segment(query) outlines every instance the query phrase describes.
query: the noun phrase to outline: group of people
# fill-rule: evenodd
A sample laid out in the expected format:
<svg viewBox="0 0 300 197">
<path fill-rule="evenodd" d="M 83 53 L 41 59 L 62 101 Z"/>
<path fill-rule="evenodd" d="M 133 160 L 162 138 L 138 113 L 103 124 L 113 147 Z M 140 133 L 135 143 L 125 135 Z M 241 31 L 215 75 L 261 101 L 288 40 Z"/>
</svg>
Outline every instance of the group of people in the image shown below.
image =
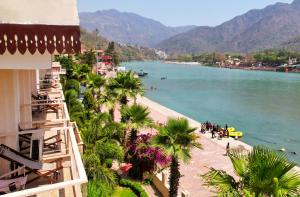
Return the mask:
<svg viewBox="0 0 300 197">
<path fill-rule="evenodd" d="M 211 132 L 212 138 L 216 138 L 217 137 L 221 139 L 222 138 L 227 137 L 228 139 L 229 135 L 228 127 L 227 123 L 223 129 L 220 125 L 212 124 L 211 122 L 207 121 L 208 122 L 203 123 L 201 127 L 201 131 L 200 132 L 204 134 L 208 131 L 209 132 Z"/>
<path fill-rule="evenodd" d="M 204 134 L 207 132 L 211 132 L 212 138 L 214 138 L 219 137 L 217 138 L 221 139 L 225 137 L 229 138 L 229 136 L 228 125 L 226 124 L 224 128 L 220 127 L 220 125 L 216 125 L 211 123 L 212 122 L 207 121 L 206 122 L 202 124 L 200 132 Z M 228 157 L 229 153 L 230 147 L 229 141 L 226 146 L 226 154 Z M 217 135 L 219 136 L 216 136 Z"/>
</svg>

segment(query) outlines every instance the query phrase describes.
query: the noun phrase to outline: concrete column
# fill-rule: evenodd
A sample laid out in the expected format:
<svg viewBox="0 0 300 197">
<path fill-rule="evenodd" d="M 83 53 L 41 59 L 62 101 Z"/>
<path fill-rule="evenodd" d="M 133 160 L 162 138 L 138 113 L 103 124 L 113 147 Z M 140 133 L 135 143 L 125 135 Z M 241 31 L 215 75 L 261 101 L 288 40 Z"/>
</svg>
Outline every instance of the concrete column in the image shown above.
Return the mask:
<svg viewBox="0 0 300 197">
<path fill-rule="evenodd" d="M 4 144 L 12 148 L 17 149 L 18 147 L 18 124 L 20 119 L 19 90 L 19 76 L 17 70 L 0 70 L 0 107 L 1 111 L 0 116 L 0 144 Z M 9 162 L 1 158 L 0 161 L 0 173 L 4 173 L 9 171 Z"/>
<path fill-rule="evenodd" d="M 32 71 L 30 70 L 19 70 L 19 81 L 20 107 L 20 121 L 22 129 L 25 129 L 32 128 L 32 124 L 29 122 L 32 122 L 32 111 L 31 102 L 32 82 Z"/>
<path fill-rule="evenodd" d="M 37 85 L 36 86 L 38 90 L 41 88 L 40 85 L 40 78 L 39 69 L 36 69 L 36 77 Z"/>
<path fill-rule="evenodd" d="M 37 86 L 38 82 L 37 78 L 37 74 L 36 70 L 31 70 L 31 90 L 33 94 L 36 94 L 37 92 Z"/>
</svg>

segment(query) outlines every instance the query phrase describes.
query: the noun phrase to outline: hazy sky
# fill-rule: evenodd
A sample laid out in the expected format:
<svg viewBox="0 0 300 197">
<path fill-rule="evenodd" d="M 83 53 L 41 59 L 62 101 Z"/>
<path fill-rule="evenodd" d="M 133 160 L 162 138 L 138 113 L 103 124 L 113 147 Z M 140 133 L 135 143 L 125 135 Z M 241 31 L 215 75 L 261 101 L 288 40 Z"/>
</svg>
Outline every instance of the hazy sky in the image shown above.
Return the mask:
<svg viewBox="0 0 300 197">
<path fill-rule="evenodd" d="M 78 8 L 80 12 L 85 11 L 93 11 L 107 9 L 116 9 L 120 11 L 132 12 L 143 16 L 157 20 L 166 25 L 172 26 L 185 25 L 205 25 L 214 26 L 226 21 L 236 16 L 244 13 L 251 9 L 259 8 L 263 8 L 268 5 L 276 3 L 277 1 L 288 3 L 292 2 L 292 0 L 78 0 Z"/>
</svg>

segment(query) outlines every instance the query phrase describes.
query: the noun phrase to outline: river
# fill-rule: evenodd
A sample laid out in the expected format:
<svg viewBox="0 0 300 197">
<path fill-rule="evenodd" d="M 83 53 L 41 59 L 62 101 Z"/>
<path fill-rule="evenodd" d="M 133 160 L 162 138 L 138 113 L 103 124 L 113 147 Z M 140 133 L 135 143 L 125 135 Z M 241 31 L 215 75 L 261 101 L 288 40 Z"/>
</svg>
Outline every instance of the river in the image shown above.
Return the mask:
<svg viewBox="0 0 300 197">
<path fill-rule="evenodd" d="M 223 125 L 227 124 L 234 127 L 238 130 L 244 132 L 243 141 L 251 145 L 264 145 L 277 150 L 285 147 L 287 156 L 292 160 L 300 164 L 300 75 L 283 73 L 256 71 L 236 70 L 208 67 L 197 65 L 168 64 L 161 62 L 152 62 L 128 62 L 122 64 L 129 70 L 138 71 L 142 70 L 148 73 L 148 76 L 142 78 L 147 90 L 145 96 L 165 106 L 201 122 L 209 121 Z M 162 77 L 166 77 L 166 80 L 161 80 Z M 151 85 L 154 89 L 150 90 Z M 292 154 L 296 151 L 297 155 Z"/>
</svg>

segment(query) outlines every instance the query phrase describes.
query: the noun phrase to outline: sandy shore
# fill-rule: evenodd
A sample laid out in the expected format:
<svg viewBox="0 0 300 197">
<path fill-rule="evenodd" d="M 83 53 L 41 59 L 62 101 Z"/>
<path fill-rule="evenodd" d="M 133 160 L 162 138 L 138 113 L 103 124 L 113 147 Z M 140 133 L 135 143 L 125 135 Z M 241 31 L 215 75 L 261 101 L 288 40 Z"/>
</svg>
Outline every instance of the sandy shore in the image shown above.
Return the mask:
<svg viewBox="0 0 300 197">
<path fill-rule="evenodd" d="M 198 197 L 199 195 L 208 197 L 211 196 L 215 196 L 213 192 L 209 188 L 203 184 L 203 181 L 199 175 L 206 173 L 210 168 L 214 168 L 218 169 L 223 170 L 232 175 L 234 175 L 233 168 L 229 158 L 225 155 L 227 142 L 229 142 L 231 148 L 237 147 L 242 148 L 249 150 L 253 147 L 241 141 L 230 138 L 225 138 L 220 140 L 211 138 L 211 134 L 199 134 L 201 123 L 198 122 L 175 111 L 165 107 L 144 97 L 137 98 L 137 103 L 146 106 L 150 109 L 150 117 L 156 122 L 161 123 L 165 123 L 168 117 L 182 117 L 187 118 L 191 126 L 198 128 L 196 132 L 200 137 L 198 141 L 202 144 L 203 148 L 202 150 L 196 149 L 192 149 L 192 159 L 189 164 L 181 164 L 180 169 L 183 176 L 180 181 L 180 187 L 179 192 L 184 191 L 188 191 L 191 197 L 196 196 Z M 152 130 L 148 129 L 142 132 L 156 132 Z M 296 170 L 299 170 L 298 166 Z"/>
</svg>

